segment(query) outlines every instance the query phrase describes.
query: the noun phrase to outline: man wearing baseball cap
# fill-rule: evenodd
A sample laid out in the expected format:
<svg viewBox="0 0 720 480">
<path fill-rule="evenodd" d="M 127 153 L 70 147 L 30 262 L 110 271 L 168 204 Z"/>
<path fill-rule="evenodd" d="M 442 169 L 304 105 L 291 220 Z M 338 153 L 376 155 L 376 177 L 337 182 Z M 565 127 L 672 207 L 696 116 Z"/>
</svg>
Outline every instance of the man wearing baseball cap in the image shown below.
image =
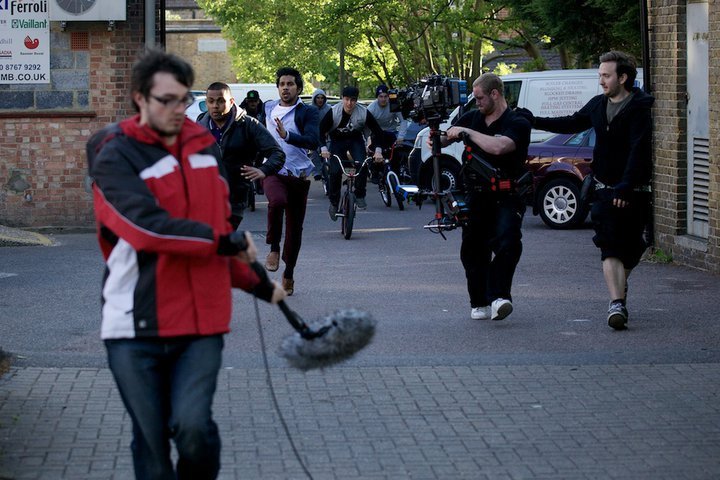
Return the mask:
<svg viewBox="0 0 720 480">
<path fill-rule="evenodd" d="M 263 103 L 259 96 L 259 92 L 256 90 L 249 90 L 245 98 L 241 104 L 240 107 L 246 110 L 247 114 L 257 119 L 261 124 L 265 125 L 265 116 L 264 112 Z"/>
</svg>

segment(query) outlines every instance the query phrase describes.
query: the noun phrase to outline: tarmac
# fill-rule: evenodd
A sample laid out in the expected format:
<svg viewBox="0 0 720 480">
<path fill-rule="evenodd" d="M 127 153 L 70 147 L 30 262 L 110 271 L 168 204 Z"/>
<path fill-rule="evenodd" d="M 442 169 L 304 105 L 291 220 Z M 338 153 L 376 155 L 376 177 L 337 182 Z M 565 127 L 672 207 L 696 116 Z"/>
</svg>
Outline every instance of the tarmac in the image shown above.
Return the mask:
<svg viewBox="0 0 720 480">
<path fill-rule="evenodd" d="M 221 479 L 550 479 L 720 479 L 720 369 L 715 360 L 656 364 L 483 365 L 481 352 L 476 365 L 342 365 L 319 371 L 303 372 L 281 366 L 222 369 L 213 413 L 223 441 Z M 0 379 L 0 480 L 41 479 L 134 479 L 130 451 L 131 423 L 107 368 L 11 367 Z M 710 274 L 692 273 L 706 282 Z"/>
</svg>

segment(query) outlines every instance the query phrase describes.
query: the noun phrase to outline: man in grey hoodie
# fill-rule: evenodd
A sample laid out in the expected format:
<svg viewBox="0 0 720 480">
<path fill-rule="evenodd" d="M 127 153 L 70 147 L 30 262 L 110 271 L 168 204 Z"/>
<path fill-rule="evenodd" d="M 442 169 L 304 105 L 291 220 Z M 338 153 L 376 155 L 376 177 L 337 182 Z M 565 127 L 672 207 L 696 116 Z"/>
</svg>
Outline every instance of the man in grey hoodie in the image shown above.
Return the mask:
<svg viewBox="0 0 720 480">
<path fill-rule="evenodd" d="M 331 107 L 327 102 L 327 98 L 324 90 L 318 88 L 313 91 L 311 99 L 311 106 L 318 110 L 318 118 L 322 120 Z M 314 174 L 314 179 L 317 181 L 321 180 L 324 175 L 323 170 L 323 160 L 320 154 L 320 148 L 316 150 L 310 150 L 309 155 L 315 167 Z"/>
</svg>

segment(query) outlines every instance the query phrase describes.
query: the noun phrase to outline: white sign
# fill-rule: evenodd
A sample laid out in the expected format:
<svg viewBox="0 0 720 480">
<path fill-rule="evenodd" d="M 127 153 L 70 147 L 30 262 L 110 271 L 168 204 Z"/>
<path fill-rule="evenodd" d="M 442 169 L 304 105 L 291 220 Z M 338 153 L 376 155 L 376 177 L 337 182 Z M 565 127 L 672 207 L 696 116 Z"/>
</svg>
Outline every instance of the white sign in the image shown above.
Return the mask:
<svg viewBox="0 0 720 480">
<path fill-rule="evenodd" d="M 50 45 L 50 26 L 48 0 L 0 0 L 0 84 L 42 84 L 50 82 L 50 63 L 49 59 Z"/>
</svg>

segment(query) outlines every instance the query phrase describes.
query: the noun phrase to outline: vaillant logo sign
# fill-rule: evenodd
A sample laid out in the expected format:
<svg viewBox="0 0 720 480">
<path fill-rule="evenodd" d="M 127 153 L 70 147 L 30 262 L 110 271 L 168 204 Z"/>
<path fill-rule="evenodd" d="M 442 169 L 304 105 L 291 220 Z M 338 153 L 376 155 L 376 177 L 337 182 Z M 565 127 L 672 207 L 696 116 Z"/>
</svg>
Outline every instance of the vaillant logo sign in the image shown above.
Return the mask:
<svg viewBox="0 0 720 480">
<path fill-rule="evenodd" d="M 39 21 L 34 19 L 13 19 L 11 24 L 13 29 L 44 29 L 48 28 L 48 20 L 43 20 Z"/>
</svg>

